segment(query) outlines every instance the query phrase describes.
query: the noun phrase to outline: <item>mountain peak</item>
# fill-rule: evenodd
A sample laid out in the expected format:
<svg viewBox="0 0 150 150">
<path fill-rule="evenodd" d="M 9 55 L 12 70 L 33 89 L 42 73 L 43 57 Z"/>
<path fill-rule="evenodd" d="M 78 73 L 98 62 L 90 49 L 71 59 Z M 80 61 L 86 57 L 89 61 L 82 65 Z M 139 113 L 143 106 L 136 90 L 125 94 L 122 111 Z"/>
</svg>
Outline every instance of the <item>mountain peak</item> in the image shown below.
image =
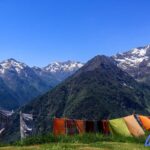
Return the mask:
<svg viewBox="0 0 150 150">
<path fill-rule="evenodd" d="M 16 60 L 12 58 L 8 59 L 0 63 L 0 73 L 4 74 L 6 70 L 13 70 L 19 73 L 21 72 L 21 70 L 27 67 L 27 65 Z"/>
<path fill-rule="evenodd" d="M 142 57 L 146 55 L 149 50 L 150 52 L 150 45 L 147 45 L 147 46 L 135 48 L 128 52 L 130 53 L 131 51 L 132 54 L 137 56 L 138 57 Z"/>
<path fill-rule="evenodd" d="M 114 63 L 114 60 L 110 57 L 103 55 L 99 55 L 95 56 L 92 60 L 91 58 L 90 62 L 101 63 Z"/>
<path fill-rule="evenodd" d="M 8 58 L 10 59 L 5 60 L 10 62 L 14 61 L 12 62 L 19 62 L 13 58 Z"/>
<path fill-rule="evenodd" d="M 149 76 L 150 72 L 149 73 L 150 67 L 150 45 L 146 45 L 148 46 L 134 48 L 128 51 L 121 54 L 117 54 L 117 55 L 113 57 L 117 62 L 118 66 L 119 67 L 123 70 L 125 71 L 132 76 L 136 78 L 134 79 L 141 80 L 145 80 L 145 76 L 147 78 Z"/>
<path fill-rule="evenodd" d="M 103 55 L 98 55 L 94 57 L 94 58 L 87 62 L 88 63 L 84 66 L 89 66 L 92 70 L 96 68 L 99 68 L 103 66 L 109 66 L 116 65 L 116 62 L 110 57 Z"/>
<path fill-rule="evenodd" d="M 130 51 L 122 53 L 123 54 L 118 54 L 115 56 L 114 57 L 115 60 L 119 63 L 118 65 L 122 68 L 132 67 L 136 68 L 139 67 L 140 63 L 143 63 L 141 62 L 149 60 L 150 56 L 150 45 L 147 45 L 147 46 L 135 48 L 130 50 Z"/>
<path fill-rule="evenodd" d="M 15 58 L 9 58 L 9 59 L 2 61 L 0 64 L 7 63 L 12 64 L 10 65 L 21 64 L 24 66 L 28 66 L 27 65 L 14 59 Z"/>
<path fill-rule="evenodd" d="M 83 73 L 88 72 L 97 71 L 95 70 L 99 71 L 97 70 L 101 71 L 105 71 L 106 72 L 111 70 L 115 71 L 113 70 L 119 69 L 117 66 L 116 62 L 113 58 L 103 55 L 98 55 L 96 56 L 90 60 L 80 69 L 74 74 L 74 76 L 78 76 Z"/>
<path fill-rule="evenodd" d="M 150 44 L 147 45 L 138 47 L 136 48 L 138 49 L 146 49 L 150 48 Z"/>
</svg>

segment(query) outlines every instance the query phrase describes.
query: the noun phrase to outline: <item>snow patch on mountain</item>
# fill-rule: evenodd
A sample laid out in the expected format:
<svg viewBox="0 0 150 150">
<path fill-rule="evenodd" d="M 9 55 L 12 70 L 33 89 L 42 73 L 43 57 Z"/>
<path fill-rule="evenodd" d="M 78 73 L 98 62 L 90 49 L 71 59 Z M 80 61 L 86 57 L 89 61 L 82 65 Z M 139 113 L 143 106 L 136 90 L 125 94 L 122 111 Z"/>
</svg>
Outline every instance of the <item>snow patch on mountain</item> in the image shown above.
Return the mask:
<svg viewBox="0 0 150 150">
<path fill-rule="evenodd" d="M 73 72 L 77 70 L 83 66 L 84 64 L 79 62 L 73 61 L 66 61 L 64 62 L 56 62 L 52 63 L 47 66 L 43 68 L 35 67 L 31 68 L 32 69 L 37 72 L 38 70 L 38 73 L 48 72 L 54 74 L 52 73 L 65 72 Z M 6 71 L 14 71 L 18 74 L 20 74 L 24 69 L 29 68 L 26 64 L 19 62 L 14 59 L 11 58 L 11 59 L 6 60 L 0 63 L 0 74 L 5 74 Z"/>
<path fill-rule="evenodd" d="M 145 49 L 140 49 L 134 48 L 136 49 L 133 49 L 131 53 L 134 54 L 138 55 L 140 57 L 141 56 L 145 56 L 146 52 L 147 52 L 147 48 Z"/>
<path fill-rule="evenodd" d="M 45 67 L 44 66 L 44 70 L 52 73 L 61 72 L 69 72 L 74 71 L 82 67 L 84 64 L 79 62 L 73 61 L 68 61 L 64 62 L 56 62 L 52 63 Z"/>
<path fill-rule="evenodd" d="M 144 61 L 148 61 L 149 59 L 149 55 L 147 55 L 148 51 L 150 51 L 150 45 L 147 46 L 138 48 L 135 48 L 129 51 L 122 54 L 116 54 L 118 55 L 114 56 L 114 59 L 118 62 L 118 66 L 123 69 L 125 70 L 129 68 L 130 67 L 136 68 L 139 67 L 140 64 Z"/>
<path fill-rule="evenodd" d="M 18 73 L 22 72 L 20 71 L 27 67 L 27 65 L 23 63 L 19 62 L 14 59 L 9 59 L 7 60 L 6 60 L 0 63 L 0 73 L 2 74 L 6 73 L 4 72 L 9 70 L 10 71 L 16 71 Z"/>
<path fill-rule="evenodd" d="M 150 80 L 150 45 L 148 45 L 144 47 L 140 47 L 132 49 L 129 51 L 125 52 L 121 54 L 117 54 L 117 55 L 113 57 L 116 61 L 119 68 L 121 68 L 121 69 L 129 74 L 135 79 L 139 82 L 143 82 L 148 83 Z"/>
</svg>

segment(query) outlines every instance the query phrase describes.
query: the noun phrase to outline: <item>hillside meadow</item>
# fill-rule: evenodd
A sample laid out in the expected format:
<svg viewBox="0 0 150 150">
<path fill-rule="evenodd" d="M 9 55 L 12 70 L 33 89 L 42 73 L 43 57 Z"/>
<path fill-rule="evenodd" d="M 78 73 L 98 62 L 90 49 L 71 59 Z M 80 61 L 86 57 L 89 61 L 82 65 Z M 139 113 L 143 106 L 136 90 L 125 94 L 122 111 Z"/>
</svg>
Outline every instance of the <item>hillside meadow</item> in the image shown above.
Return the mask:
<svg viewBox="0 0 150 150">
<path fill-rule="evenodd" d="M 150 149 L 150 148 L 145 148 L 143 144 L 130 143 L 114 142 L 99 142 L 95 143 L 86 144 L 80 143 L 55 143 L 39 145 L 29 146 L 21 146 L 23 147 L 17 146 L 1 147 L 0 150 L 145 150 Z"/>
<path fill-rule="evenodd" d="M 51 134 L 47 135 L 45 135 L 33 137 L 28 138 L 22 141 L 18 141 L 14 143 L 9 144 L 2 144 L 0 148 L 0 150 L 143 150 L 150 149 L 150 147 L 144 147 L 145 139 L 146 141 L 146 136 L 141 138 L 126 137 L 114 136 L 107 136 L 100 134 L 89 134 L 70 136 L 60 136 L 56 137 Z"/>
</svg>

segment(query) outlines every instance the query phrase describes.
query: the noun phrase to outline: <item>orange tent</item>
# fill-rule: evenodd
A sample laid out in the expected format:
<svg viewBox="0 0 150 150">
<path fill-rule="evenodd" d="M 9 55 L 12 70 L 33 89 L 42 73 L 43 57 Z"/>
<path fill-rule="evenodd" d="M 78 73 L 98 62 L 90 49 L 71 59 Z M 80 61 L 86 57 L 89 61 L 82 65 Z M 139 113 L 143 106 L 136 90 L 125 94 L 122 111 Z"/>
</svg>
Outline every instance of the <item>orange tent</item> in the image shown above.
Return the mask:
<svg viewBox="0 0 150 150">
<path fill-rule="evenodd" d="M 129 115 L 131 116 L 124 117 L 125 122 L 130 132 L 133 136 L 138 137 L 143 136 L 145 134 L 143 130 L 139 124 L 134 117 L 134 115 Z"/>
<path fill-rule="evenodd" d="M 53 134 L 56 135 L 65 135 L 66 133 L 66 129 L 65 125 L 66 119 L 62 118 L 61 119 L 59 118 L 54 118 L 53 123 Z"/>
<path fill-rule="evenodd" d="M 145 130 L 149 130 L 150 132 L 150 119 L 146 116 L 139 115 L 140 120 Z"/>
<path fill-rule="evenodd" d="M 81 134 L 85 133 L 85 121 L 81 120 L 75 120 L 75 121 L 79 134 Z"/>
</svg>

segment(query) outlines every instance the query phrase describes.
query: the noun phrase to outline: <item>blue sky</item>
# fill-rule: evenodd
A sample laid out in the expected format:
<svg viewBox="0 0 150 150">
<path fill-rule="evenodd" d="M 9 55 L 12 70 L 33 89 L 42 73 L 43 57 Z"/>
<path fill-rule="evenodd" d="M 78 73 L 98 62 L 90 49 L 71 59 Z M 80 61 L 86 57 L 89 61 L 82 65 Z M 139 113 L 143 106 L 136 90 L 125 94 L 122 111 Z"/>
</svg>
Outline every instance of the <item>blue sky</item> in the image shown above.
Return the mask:
<svg viewBox="0 0 150 150">
<path fill-rule="evenodd" d="M 123 51 L 128 50 L 134 47 L 146 45 L 150 43 L 150 17 L 149 12 L 150 0 L 0 0 L 0 61 L 9 58 L 14 58 L 23 62 L 31 66 L 35 65 L 38 66 L 44 66 L 53 61 L 76 60 L 84 62 L 98 54 L 104 54 L 109 56 Z"/>
</svg>

